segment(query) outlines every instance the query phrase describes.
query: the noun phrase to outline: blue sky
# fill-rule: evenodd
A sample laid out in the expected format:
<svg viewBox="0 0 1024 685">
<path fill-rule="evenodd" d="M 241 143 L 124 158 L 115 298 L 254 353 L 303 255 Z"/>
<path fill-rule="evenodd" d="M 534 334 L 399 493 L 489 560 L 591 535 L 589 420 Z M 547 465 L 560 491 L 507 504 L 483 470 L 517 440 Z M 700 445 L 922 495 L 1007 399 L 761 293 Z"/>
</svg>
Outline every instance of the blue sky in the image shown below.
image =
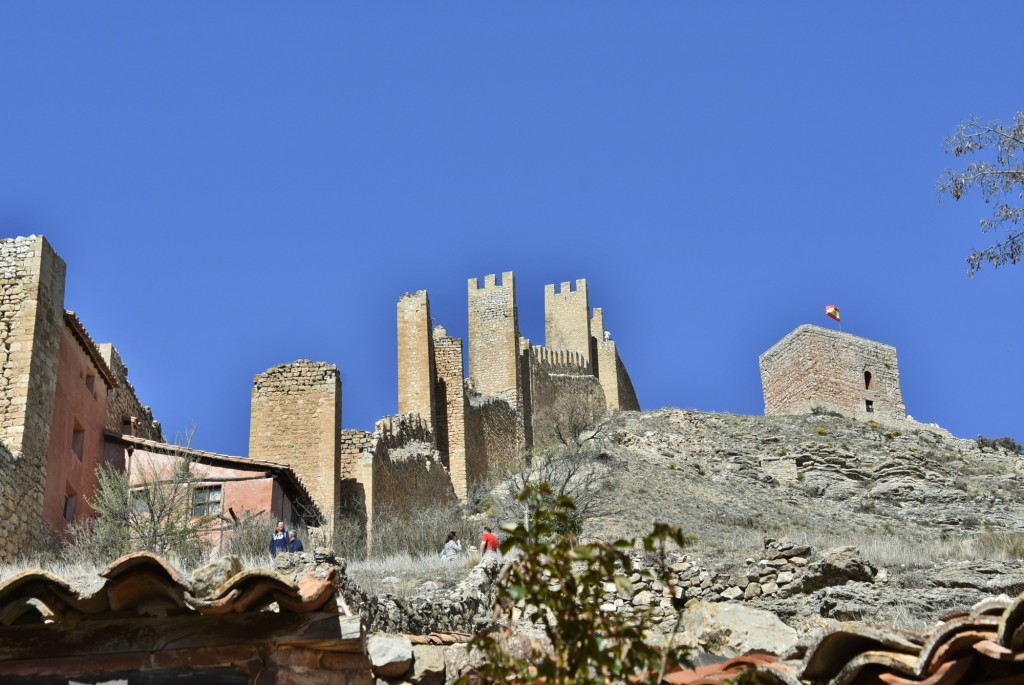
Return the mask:
<svg viewBox="0 0 1024 685">
<path fill-rule="evenodd" d="M 962 3 L 506 3 L 27 3 L 0 2 L 0 235 L 45 234 L 68 264 L 66 307 L 76 310 L 95 339 L 119 347 L 138 391 L 173 438 L 195 424 L 194 447 L 245 455 L 252 376 L 277 364 L 305 357 L 337 364 L 343 374 L 345 427 L 369 429 L 377 418 L 396 410 L 395 304 L 403 292 L 428 289 L 435 320 L 455 335 L 466 335 L 466 279 L 509 270 L 516 272 L 522 333 L 543 340 L 543 284 L 586 278 L 627 363 L 644 409 L 669 406 L 750 414 L 763 413 L 757 356 L 799 324 L 834 325 L 822 313 L 827 303 L 842 308 L 843 330 L 897 346 L 907 412 L 963 436 L 1024 436 L 1021 293 L 1024 267 L 987 268 L 969 281 L 964 256 L 985 243 L 977 221 L 988 212 L 977 198 L 939 201 L 934 182 L 954 161 L 942 142 L 968 116 L 1007 120 L 1024 105 L 1018 71 L 1024 60 L 1024 3 L 996 1 L 968 14 Z"/>
</svg>

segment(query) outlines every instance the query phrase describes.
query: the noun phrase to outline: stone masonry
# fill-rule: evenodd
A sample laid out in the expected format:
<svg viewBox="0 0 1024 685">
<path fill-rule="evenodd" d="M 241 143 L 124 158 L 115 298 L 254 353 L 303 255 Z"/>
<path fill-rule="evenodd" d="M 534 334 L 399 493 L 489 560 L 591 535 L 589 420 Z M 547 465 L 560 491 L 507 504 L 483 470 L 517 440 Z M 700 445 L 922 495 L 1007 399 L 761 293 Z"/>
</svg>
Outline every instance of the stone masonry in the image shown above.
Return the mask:
<svg viewBox="0 0 1024 685">
<path fill-rule="evenodd" d="M 0 280 L 4 288 L 0 307 L 0 334 L 2 338 L 2 376 L 0 380 L 0 441 L 6 449 L 0 450 L 0 557 L 10 560 L 30 548 L 35 522 L 43 521 L 43 490 L 63 327 L 65 265 L 42 236 L 0 240 Z"/>
<path fill-rule="evenodd" d="M 426 290 L 403 295 L 397 305 L 398 351 L 399 364 L 398 375 L 399 386 L 398 401 L 398 414 L 417 412 L 432 428 L 435 422 L 434 392 L 435 364 L 431 325 L 429 301 Z"/>
<path fill-rule="evenodd" d="M 835 411 L 850 417 L 902 420 L 906 417 L 901 391 L 896 351 L 894 347 L 841 332 L 810 325 L 801 325 L 759 357 L 766 415 L 808 413 L 815 410 Z"/>
<path fill-rule="evenodd" d="M 586 279 L 577 279 L 573 290 L 569 282 L 562 282 L 557 292 L 554 284 L 546 285 L 544 292 L 545 314 L 545 345 L 551 349 L 577 352 L 582 355 L 584 368 L 591 371 L 591 342 L 590 311 Z"/>
<path fill-rule="evenodd" d="M 249 454 L 251 458 L 288 464 L 297 473 L 331 522 L 340 502 L 341 471 L 340 448 L 342 401 L 342 385 L 339 372 L 333 364 L 300 360 L 293 363 L 276 366 L 254 378 L 252 391 Z"/>
</svg>

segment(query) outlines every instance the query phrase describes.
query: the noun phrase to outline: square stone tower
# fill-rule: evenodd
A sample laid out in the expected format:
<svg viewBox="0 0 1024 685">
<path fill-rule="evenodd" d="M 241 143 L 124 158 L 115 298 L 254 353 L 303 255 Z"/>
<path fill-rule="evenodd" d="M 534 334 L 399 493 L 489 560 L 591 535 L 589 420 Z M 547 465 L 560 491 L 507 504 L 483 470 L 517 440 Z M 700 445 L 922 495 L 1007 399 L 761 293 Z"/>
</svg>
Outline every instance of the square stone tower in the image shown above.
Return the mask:
<svg viewBox="0 0 1024 685">
<path fill-rule="evenodd" d="M 592 372 L 590 316 L 587 283 L 585 279 L 576 279 L 574 291 L 570 282 L 562 282 L 557 291 L 554 284 L 545 285 L 544 297 L 545 309 L 545 347 L 554 350 L 565 350 L 580 353 L 583 357 L 585 368 Z"/>
<path fill-rule="evenodd" d="M 478 279 L 472 277 L 468 282 L 468 298 L 469 378 L 475 390 L 484 395 L 496 396 L 506 400 L 514 407 L 518 404 L 521 386 L 518 358 L 519 333 L 514 276 L 512 272 L 503 272 L 502 281 L 499 285 L 494 274 L 486 275 L 482 289 L 478 284 Z"/>
<path fill-rule="evenodd" d="M 901 391 L 896 349 L 891 346 L 841 332 L 810 325 L 801 325 L 759 357 L 766 415 L 810 413 L 815 408 L 836 411 L 849 417 L 903 420 L 906 416 Z"/>
<path fill-rule="evenodd" d="M 250 458 L 289 464 L 309 490 L 332 526 L 340 504 L 342 383 L 335 365 L 307 360 L 277 366 L 255 376 L 252 389 L 249 452 Z"/>
</svg>

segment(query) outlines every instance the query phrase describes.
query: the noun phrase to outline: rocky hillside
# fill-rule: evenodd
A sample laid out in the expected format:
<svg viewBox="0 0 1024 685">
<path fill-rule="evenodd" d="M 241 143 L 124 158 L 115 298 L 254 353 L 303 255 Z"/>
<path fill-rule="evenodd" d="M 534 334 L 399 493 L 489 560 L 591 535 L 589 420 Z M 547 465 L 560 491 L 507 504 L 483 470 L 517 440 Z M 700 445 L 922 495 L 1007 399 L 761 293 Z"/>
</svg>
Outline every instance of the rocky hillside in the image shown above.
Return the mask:
<svg viewBox="0 0 1024 685">
<path fill-rule="evenodd" d="M 697 588 L 686 587 L 689 596 L 712 601 L 743 601 L 772 610 L 793 626 L 820 617 L 910 626 L 933 620 L 950 609 L 969 606 L 987 595 L 1024 591 L 1024 487 L 1024 456 L 955 438 L 939 428 L 910 421 L 887 425 L 828 415 L 756 417 L 668 409 L 642 413 L 619 413 L 604 427 L 600 463 L 605 472 L 596 515 L 589 520 L 587 534 L 603 538 L 633 536 L 646 531 L 654 520 L 672 523 L 697 534 L 701 541 L 687 552 Z M 785 567 L 780 548 L 798 550 L 797 560 L 818 570 L 814 580 L 803 579 L 805 566 Z M 838 558 L 847 570 L 833 574 L 821 571 L 828 558 Z"/>
</svg>

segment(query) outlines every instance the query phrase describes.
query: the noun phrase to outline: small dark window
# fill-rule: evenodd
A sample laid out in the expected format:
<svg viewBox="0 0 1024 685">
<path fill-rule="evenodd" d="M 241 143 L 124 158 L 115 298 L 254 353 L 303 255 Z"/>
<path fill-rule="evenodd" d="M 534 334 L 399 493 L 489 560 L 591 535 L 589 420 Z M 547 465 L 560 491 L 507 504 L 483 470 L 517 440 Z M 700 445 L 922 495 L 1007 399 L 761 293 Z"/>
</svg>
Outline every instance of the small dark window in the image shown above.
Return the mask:
<svg viewBox="0 0 1024 685">
<path fill-rule="evenodd" d="M 67 485 L 64 501 L 63 516 L 66 522 L 70 523 L 74 521 L 77 502 L 77 495 L 71 487 Z"/>
<path fill-rule="evenodd" d="M 866 405 L 866 412 L 871 413 L 873 413 L 873 401 L 871 400 L 867 400 L 865 401 Z"/>
<path fill-rule="evenodd" d="M 72 439 L 72 450 L 78 459 L 80 460 L 84 457 L 85 434 L 85 429 L 75 420 Z"/>
<path fill-rule="evenodd" d="M 865 371 L 864 374 L 865 389 L 872 389 L 872 375 L 870 371 Z"/>
<path fill-rule="evenodd" d="M 87 374 L 85 378 L 85 384 L 87 388 L 90 392 L 94 392 L 95 380 L 95 375 L 91 374 Z"/>
<path fill-rule="evenodd" d="M 197 517 L 218 515 L 221 510 L 221 485 L 200 487 L 195 490 L 193 504 L 193 516 Z"/>
</svg>

